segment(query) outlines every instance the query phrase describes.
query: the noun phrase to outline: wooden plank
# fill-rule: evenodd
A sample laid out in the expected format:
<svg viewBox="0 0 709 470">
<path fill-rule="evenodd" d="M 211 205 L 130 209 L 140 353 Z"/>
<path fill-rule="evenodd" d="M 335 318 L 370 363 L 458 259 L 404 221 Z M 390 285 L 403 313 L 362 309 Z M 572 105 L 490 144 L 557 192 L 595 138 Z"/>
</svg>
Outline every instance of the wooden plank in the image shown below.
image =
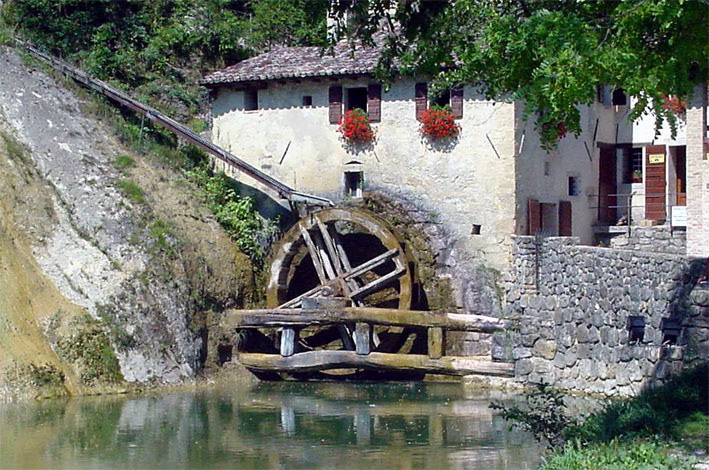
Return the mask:
<svg viewBox="0 0 709 470">
<path fill-rule="evenodd" d="M 280 348 L 280 352 L 281 356 L 285 357 L 292 356 L 295 350 L 295 345 L 297 334 L 296 330 L 293 328 L 283 328 L 281 335 Z"/>
<path fill-rule="evenodd" d="M 357 354 L 362 355 L 366 355 L 370 354 L 370 341 L 372 328 L 370 324 L 359 322 L 356 323 L 354 339 L 355 340 L 356 350 Z"/>
<path fill-rule="evenodd" d="M 361 275 L 385 263 L 398 254 L 398 249 L 392 249 L 358 266 L 350 271 L 345 273 L 344 278 L 347 280 Z"/>
<path fill-rule="evenodd" d="M 400 371 L 415 371 L 435 374 L 452 375 L 463 375 L 476 374 L 498 376 L 514 376 L 514 365 L 510 363 L 501 363 L 473 358 L 445 356 L 439 359 L 433 359 L 424 355 L 379 353 L 373 352 L 366 356 L 358 354 L 354 351 L 334 351 L 320 350 L 299 353 L 289 357 L 282 357 L 278 355 L 254 353 L 240 353 L 237 358 L 246 368 L 262 371 L 280 371 L 293 373 L 317 371 L 342 368 L 358 368 Z"/>
<path fill-rule="evenodd" d="M 328 280 L 325 274 L 324 268 L 320 260 L 318 251 L 314 244 L 310 235 L 307 229 L 303 225 L 299 223 L 298 225 L 311 257 L 314 266 L 321 284 L 326 282 Z"/>
<path fill-rule="evenodd" d="M 353 339 L 353 334 L 348 326 L 344 324 L 338 324 L 337 328 L 340 334 L 340 335 L 344 349 L 351 351 L 355 351 L 355 343 Z"/>
<path fill-rule="evenodd" d="M 364 307 L 349 307 L 337 309 L 323 309 L 304 311 L 296 309 L 232 310 L 225 311 L 220 321 L 221 326 L 227 328 L 250 328 L 313 325 L 365 322 L 375 324 L 393 326 L 434 327 L 440 327 L 449 330 L 486 332 L 487 333 L 501 330 L 509 327 L 512 323 L 506 320 L 488 316 L 469 314 L 443 313 L 439 314 L 426 311 L 421 311 Z"/>
<path fill-rule="evenodd" d="M 352 298 L 360 297 L 364 297 L 384 287 L 395 280 L 406 271 L 403 267 L 398 267 L 397 269 L 357 289 L 350 294 Z"/>
<path fill-rule="evenodd" d="M 326 275 L 328 280 L 334 279 L 338 277 L 333 265 L 333 261 L 327 249 L 320 233 L 315 232 L 312 237 L 314 241 L 317 248 L 320 259 L 325 270 Z"/>
<path fill-rule="evenodd" d="M 444 330 L 439 327 L 433 327 L 428 329 L 428 353 L 429 357 L 433 359 L 437 359 L 441 358 L 444 354 L 445 347 L 444 340 Z"/>
<path fill-rule="evenodd" d="M 341 259 L 335 246 L 334 240 L 330 234 L 328 229 L 326 225 L 319 219 L 315 215 L 316 223 L 320 231 L 321 235 L 334 268 L 338 276 L 342 276 L 344 272 Z"/>
</svg>

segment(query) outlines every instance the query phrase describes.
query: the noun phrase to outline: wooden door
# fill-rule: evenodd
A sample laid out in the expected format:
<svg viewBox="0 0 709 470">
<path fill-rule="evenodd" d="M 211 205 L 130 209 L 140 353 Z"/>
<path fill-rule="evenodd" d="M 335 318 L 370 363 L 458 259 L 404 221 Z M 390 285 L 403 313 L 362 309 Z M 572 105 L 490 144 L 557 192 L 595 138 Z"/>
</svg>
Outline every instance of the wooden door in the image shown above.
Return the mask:
<svg viewBox="0 0 709 470">
<path fill-rule="evenodd" d="M 614 195 L 617 193 L 616 168 L 616 156 L 614 148 L 600 148 L 599 173 L 599 183 L 598 220 L 600 223 L 613 224 L 617 221 L 617 213 L 616 209 L 617 203 L 617 196 Z"/>
<path fill-rule="evenodd" d="M 666 150 L 663 144 L 658 146 L 646 146 L 646 153 L 645 195 L 645 218 L 648 220 L 666 220 Z"/>
<path fill-rule="evenodd" d="M 681 206 L 686 206 L 686 146 L 681 146 L 676 148 L 675 155 L 675 166 L 676 180 L 675 191 L 676 193 L 675 204 Z"/>
</svg>

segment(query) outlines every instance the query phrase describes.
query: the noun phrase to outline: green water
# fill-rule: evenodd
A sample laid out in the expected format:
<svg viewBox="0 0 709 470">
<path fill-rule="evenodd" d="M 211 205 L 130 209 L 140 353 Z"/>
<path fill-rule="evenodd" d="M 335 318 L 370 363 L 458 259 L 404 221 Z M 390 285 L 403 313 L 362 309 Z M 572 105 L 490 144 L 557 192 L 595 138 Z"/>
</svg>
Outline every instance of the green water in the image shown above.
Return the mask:
<svg viewBox="0 0 709 470">
<path fill-rule="evenodd" d="M 539 447 L 528 434 L 507 429 L 507 424 L 487 407 L 491 398 L 467 394 L 459 384 L 346 384 L 324 383 L 260 383 L 225 389 L 144 396 L 92 397 L 36 403 L 0 405 L 0 468 L 286 468 L 348 468 L 367 469 L 406 468 L 515 469 L 534 468 L 539 461 Z"/>
</svg>

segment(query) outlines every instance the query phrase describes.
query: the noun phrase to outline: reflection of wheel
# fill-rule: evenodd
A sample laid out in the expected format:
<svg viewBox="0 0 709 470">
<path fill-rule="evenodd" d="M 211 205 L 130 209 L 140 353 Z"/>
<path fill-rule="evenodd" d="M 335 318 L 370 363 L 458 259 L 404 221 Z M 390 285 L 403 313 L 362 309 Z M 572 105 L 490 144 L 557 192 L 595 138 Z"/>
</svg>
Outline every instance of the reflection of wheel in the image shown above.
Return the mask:
<svg viewBox="0 0 709 470">
<path fill-rule="evenodd" d="M 355 209 L 329 208 L 309 215 L 300 220 L 286 233 L 273 257 L 267 293 L 268 308 L 300 308 L 304 298 L 333 295 L 348 298 L 354 306 L 407 309 L 411 308 L 413 285 L 412 264 L 404 250 L 402 243 L 380 218 L 364 210 Z M 297 351 L 320 349 L 334 349 L 355 350 L 352 324 L 327 327 L 308 327 L 300 331 Z M 412 332 L 408 329 L 378 326 L 373 331 L 373 350 L 380 352 L 396 352 L 401 350 Z"/>
</svg>

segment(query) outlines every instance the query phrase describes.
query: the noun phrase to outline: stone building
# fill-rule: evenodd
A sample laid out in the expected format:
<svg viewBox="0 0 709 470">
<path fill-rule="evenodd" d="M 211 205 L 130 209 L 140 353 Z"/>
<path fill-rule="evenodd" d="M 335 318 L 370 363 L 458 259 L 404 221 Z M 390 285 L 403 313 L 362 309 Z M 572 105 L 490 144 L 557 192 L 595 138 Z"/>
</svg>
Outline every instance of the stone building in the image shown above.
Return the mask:
<svg viewBox="0 0 709 470">
<path fill-rule="evenodd" d="M 633 103 L 622 91 L 599 85 L 595 104 L 580 107 L 582 133 L 561 138 L 556 149 L 548 153 L 542 148 L 533 120 L 523 120 L 523 102 L 487 101 L 474 87 L 465 86 L 434 95 L 425 78 L 401 77 L 386 89 L 372 77 L 379 51 L 340 45 L 334 48 L 334 55 L 321 55 L 319 48 L 279 48 L 213 73 L 202 79 L 212 95 L 212 139 L 219 145 L 297 189 L 341 202 L 371 192 L 414 214 L 415 229 L 431 235 L 435 278 L 449 279 L 456 308 L 518 319 L 521 329 L 495 336 L 471 334 L 449 342 L 449 354 L 468 355 L 492 354 L 494 359 L 515 362 L 516 380 L 522 383 L 545 381 L 561 388 L 617 394 L 636 394 L 644 385 L 663 381 L 671 371 L 709 358 L 709 292 L 697 283 L 709 256 L 709 158 L 706 87 L 699 87 L 680 122 L 675 136 L 665 127 L 656 135 L 652 115 L 631 123 L 627 118 Z M 461 131 L 456 140 L 433 142 L 421 136 L 419 116 L 432 103 L 449 104 Z M 364 109 L 377 136 L 371 145 L 349 146 L 337 131 L 344 112 L 354 108 Z M 642 319 L 644 336 L 634 337 L 634 321 Z M 611 249 L 582 246 L 610 243 Z M 258 188 L 254 181 L 242 180 L 244 184 Z"/>
<path fill-rule="evenodd" d="M 652 116 L 633 123 L 626 121 L 632 103 L 621 91 L 599 86 L 597 104 L 580 107 L 583 131 L 578 137 L 566 135 L 551 154 L 542 149 L 532 120 L 523 120 L 523 103 L 488 101 L 469 85 L 434 96 L 424 78 L 400 78 L 387 89 L 375 81 L 372 74 L 378 58 L 378 49 L 352 48 L 342 42 L 330 56 L 313 47 L 281 47 L 205 76 L 202 82 L 212 93 L 212 138 L 217 143 L 256 166 L 299 189 L 339 200 L 361 196 L 361 189 L 380 192 L 438 216 L 460 253 L 474 254 L 493 267 L 504 270 L 510 263 L 511 235 L 519 234 L 574 235 L 586 244 L 623 229 L 615 228 L 619 220 L 664 222 L 673 219 L 683 225 L 687 198 L 699 207 L 708 198 L 700 180 L 706 177 L 704 146 L 706 124 L 681 124 L 674 139 L 666 128 L 656 137 Z M 458 139 L 432 143 L 420 135 L 418 117 L 432 103 L 450 104 L 461 130 Z M 376 141 L 370 146 L 348 146 L 337 131 L 343 113 L 352 108 L 365 109 L 376 132 Z M 701 220 L 709 211 L 689 209 L 691 252 L 702 253 L 697 233 L 706 233 L 706 221 Z M 687 120 L 706 119 L 706 106 L 701 101 L 687 111 Z M 693 165 L 688 169 L 687 137 L 697 140 L 695 154 L 688 156 Z"/>
</svg>

